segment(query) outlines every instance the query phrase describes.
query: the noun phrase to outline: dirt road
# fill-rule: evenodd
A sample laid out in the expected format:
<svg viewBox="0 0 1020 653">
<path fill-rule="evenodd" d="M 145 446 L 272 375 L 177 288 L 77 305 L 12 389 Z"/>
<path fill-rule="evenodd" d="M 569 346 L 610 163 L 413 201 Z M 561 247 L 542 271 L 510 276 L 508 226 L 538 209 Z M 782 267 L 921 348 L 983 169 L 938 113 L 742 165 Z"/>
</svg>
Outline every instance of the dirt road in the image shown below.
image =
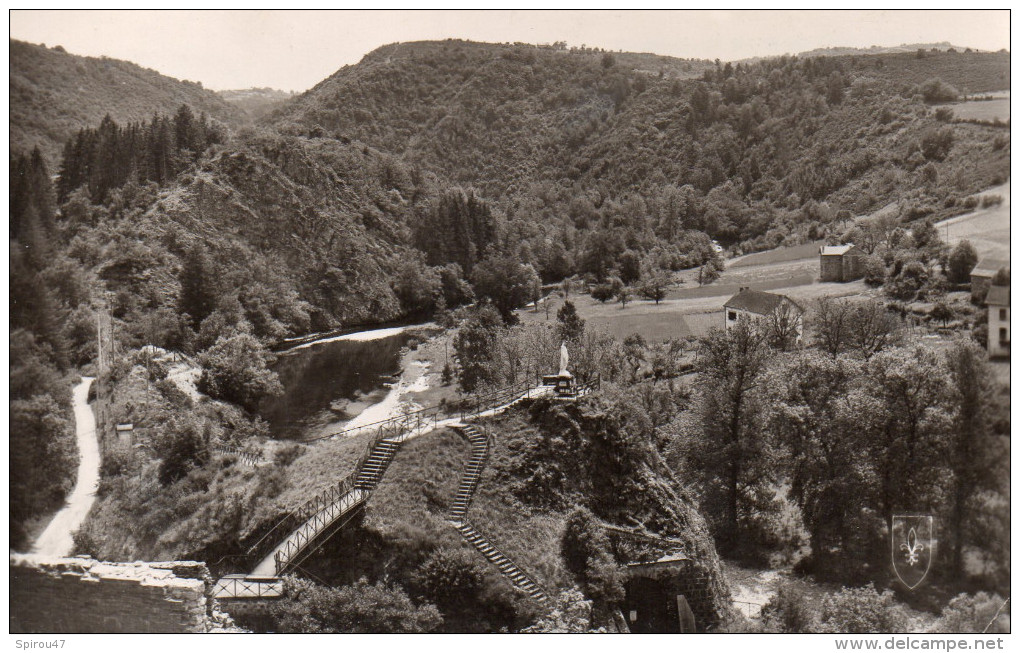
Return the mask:
<svg viewBox="0 0 1020 653">
<path fill-rule="evenodd" d="M 73 388 L 73 403 L 77 441 L 79 453 L 79 463 L 76 483 L 64 506 L 56 515 L 36 541 L 32 553 L 56 556 L 65 556 L 71 554 L 73 547 L 73 534 L 81 525 L 94 502 L 99 480 L 100 455 L 96 433 L 96 424 L 93 412 L 87 401 L 89 389 L 94 379 L 90 377 L 83 377 L 81 382 Z"/>
</svg>

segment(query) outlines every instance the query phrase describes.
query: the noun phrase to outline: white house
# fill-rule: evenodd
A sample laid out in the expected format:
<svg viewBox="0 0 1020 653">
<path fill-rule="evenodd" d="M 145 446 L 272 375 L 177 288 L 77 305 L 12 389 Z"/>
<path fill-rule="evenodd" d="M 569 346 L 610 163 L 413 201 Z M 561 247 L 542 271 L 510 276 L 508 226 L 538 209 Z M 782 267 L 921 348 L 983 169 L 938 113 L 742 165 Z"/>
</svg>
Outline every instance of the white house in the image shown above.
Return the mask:
<svg viewBox="0 0 1020 653">
<path fill-rule="evenodd" d="M 987 337 L 989 357 L 1010 357 L 1010 327 L 1009 286 L 1001 286 L 991 285 L 986 296 L 986 304 L 988 308 L 988 333 Z"/>
<path fill-rule="evenodd" d="M 775 320 L 777 324 L 788 323 L 796 335 L 795 340 L 797 344 L 801 344 L 803 332 L 803 308 L 789 297 L 783 295 L 753 290 L 749 288 L 742 288 L 739 292 L 728 300 L 724 305 L 725 330 L 728 330 L 741 321 L 770 319 Z"/>
</svg>

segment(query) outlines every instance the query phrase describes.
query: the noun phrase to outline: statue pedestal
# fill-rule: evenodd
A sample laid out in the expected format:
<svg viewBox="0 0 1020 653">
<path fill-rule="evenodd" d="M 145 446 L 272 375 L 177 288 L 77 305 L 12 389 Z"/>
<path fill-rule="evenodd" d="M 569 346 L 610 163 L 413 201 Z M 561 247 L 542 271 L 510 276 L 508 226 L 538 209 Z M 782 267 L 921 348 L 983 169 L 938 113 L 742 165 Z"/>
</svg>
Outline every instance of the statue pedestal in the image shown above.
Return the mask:
<svg viewBox="0 0 1020 653">
<path fill-rule="evenodd" d="M 554 375 L 544 375 L 542 378 L 544 386 L 550 386 L 554 387 L 557 396 L 566 397 L 572 397 L 576 395 L 576 386 L 573 376 L 568 372 L 564 372 Z"/>
</svg>

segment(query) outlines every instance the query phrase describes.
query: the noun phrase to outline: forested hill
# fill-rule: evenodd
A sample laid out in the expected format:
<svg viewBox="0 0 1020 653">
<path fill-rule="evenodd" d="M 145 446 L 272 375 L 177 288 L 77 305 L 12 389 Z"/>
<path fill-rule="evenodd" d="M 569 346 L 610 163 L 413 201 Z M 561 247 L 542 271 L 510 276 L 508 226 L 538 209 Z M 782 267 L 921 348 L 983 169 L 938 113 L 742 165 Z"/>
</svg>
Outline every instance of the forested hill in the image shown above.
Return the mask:
<svg viewBox="0 0 1020 653">
<path fill-rule="evenodd" d="M 1009 53 L 920 53 L 802 59 L 786 56 L 746 65 L 643 59 L 639 55 L 449 41 L 390 45 L 341 70 L 272 114 L 267 123 L 288 133 L 357 140 L 402 157 L 407 163 L 436 171 L 454 183 L 474 186 L 518 220 L 524 232 L 541 223 L 542 239 L 573 243 L 572 228 L 612 222 L 616 212 L 626 221 L 672 222 L 666 229 L 699 228 L 729 244 L 749 240 L 749 249 L 778 244 L 793 230 L 798 238 L 824 237 L 827 223 L 841 210 L 860 215 L 910 195 L 919 204 L 915 216 L 941 212 L 949 195 L 964 195 L 989 186 L 1008 175 L 1008 148 L 993 148 L 993 141 L 1009 136 L 989 126 L 949 125 L 951 114 L 938 114 L 931 102 L 1008 87 Z M 933 177 L 954 182 L 913 197 Z M 939 130 L 948 147 L 923 147 Z"/>
<path fill-rule="evenodd" d="M 50 168 L 55 170 L 64 143 L 82 127 L 97 127 L 107 113 L 120 124 L 151 119 L 154 113 L 172 115 L 183 104 L 189 105 L 196 114 L 207 113 L 210 119 L 234 127 L 245 120 L 244 112 L 195 82 L 180 81 L 129 62 L 114 59 L 77 56 L 66 52 L 59 46 L 49 48 L 10 39 L 10 114 L 9 132 L 12 151 L 28 152 L 36 145 L 40 148 Z"/>
</svg>

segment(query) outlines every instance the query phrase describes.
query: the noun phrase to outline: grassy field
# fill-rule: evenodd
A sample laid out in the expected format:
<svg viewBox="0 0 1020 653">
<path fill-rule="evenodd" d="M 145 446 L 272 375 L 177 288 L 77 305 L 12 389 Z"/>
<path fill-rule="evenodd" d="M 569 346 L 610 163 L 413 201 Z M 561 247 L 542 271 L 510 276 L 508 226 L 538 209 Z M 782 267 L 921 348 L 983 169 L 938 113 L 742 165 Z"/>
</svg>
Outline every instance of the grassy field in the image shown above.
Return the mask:
<svg viewBox="0 0 1020 653">
<path fill-rule="evenodd" d="M 997 119 L 1003 122 L 1010 121 L 1010 99 L 996 99 L 987 101 L 975 101 L 959 103 L 950 105 L 956 118 L 964 120 L 970 120 L 993 121 Z"/>
<path fill-rule="evenodd" d="M 820 297 L 860 297 L 877 295 L 860 281 L 849 283 L 819 283 L 818 241 L 798 246 L 755 253 L 733 259 L 717 281 L 707 286 L 697 285 L 697 270 L 682 271 L 675 276 L 675 284 L 661 303 L 635 298 L 624 308 L 617 302 L 599 303 L 587 295 L 574 292 L 570 297 L 580 316 L 590 325 L 622 339 L 636 332 L 649 341 L 705 335 L 711 327 L 722 327 L 721 312 L 725 301 L 745 287 L 787 295 L 809 311 Z M 1010 227 L 1009 218 L 1010 182 L 983 191 L 982 196 L 1002 196 L 1002 205 L 980 210 L 936 223 L 944 237 L 948 225 L 949 243 L 953 245 L 967 238 L 982 256 L 994 256 L 1008 259 Z M 556 311 L 562 306 L 564 299 L 555 293 L 548 299 L 548 313 L 544 302 L 537 313 L 530 309 L 517 312 L 523 322 L 555 322 Z M 896 205 L 889 205 L 872 214 L 896 210 Z"/>
<path fill-rule="evenodd" d="M 925 52 L 923 58 L 918 58 L 914 52 L 859 58 L 859 65 L 873 67 L 876 58 L 880 58 L 883 65 L 878 74 L 903 83 L 920 85 L 929 79 L 936 77 L 953 86 L 963 93 L 986 93 L 1010 88 L 1010 53 Z"/>
<path fill-rule="evenodd" d="M 363 433 L 355 436 L 318 442 L 307 445 L 294 444 L 302 449 L 302 454 L 287 467 L 286 487 L 275 502 L 281 513 L 295 509 L 324 489 L 336 483 L 355 471 L 356 463 L 366 451 L 373 437 L 373 433 Z M 277 442 L 276 447 L 285 446 Z"/>
<path fill-rule="evenodd" d="M 733 259 L 727 267 L 731 268 L 748 267 L 800 260 L 813 257 L 818 255 L 819 247 L 824 244 L 824 240 L 820 240 L 792 247 L 783 247 L 766 251 L 753 253 Z"/>
<path fill-rule="evenodd" d="M 649 341 L 703 336 L 712 328 L 723 328 L 722 310 L 725 302 L 744 287 L 786 294 L 806 308 L 821 296 L 851 296 L 869 293 L 863 282 L 844 283 L 817 283 L 818 267 L 817 250 L 813 249 L 810 257 L 727 269 L 716 283 L 705 286 L 683 284 L 670 289 L 666 299 L 658 303 L 644 299 L 632 300 L 625 309 L 617 302 L 599 303 L 587 295 L 573 293 L 570 298 L 582 318 L 591 326 L 622 339 L 636 332 Z M 556 311 L 562 306 L 563 298 L 553 296 L 548 316 L 543 308 L 537 313 L 529 310 L 518 312 L 522 322 L 555 322 Z"/>
<path fill-rule="evenodd" d="M 988 256 L 1009 260 L 1010 249 L 1010 181 L 987 190 L 981 196 L 1001 196 L 1003 200 L 1002 204 L 952 218 L 936 224 L 941 235 L 945 238 L 948 226 L 948 241 L 951 246 L 964 239 L 969 240 L 981 257 Z"/>
</svg>

